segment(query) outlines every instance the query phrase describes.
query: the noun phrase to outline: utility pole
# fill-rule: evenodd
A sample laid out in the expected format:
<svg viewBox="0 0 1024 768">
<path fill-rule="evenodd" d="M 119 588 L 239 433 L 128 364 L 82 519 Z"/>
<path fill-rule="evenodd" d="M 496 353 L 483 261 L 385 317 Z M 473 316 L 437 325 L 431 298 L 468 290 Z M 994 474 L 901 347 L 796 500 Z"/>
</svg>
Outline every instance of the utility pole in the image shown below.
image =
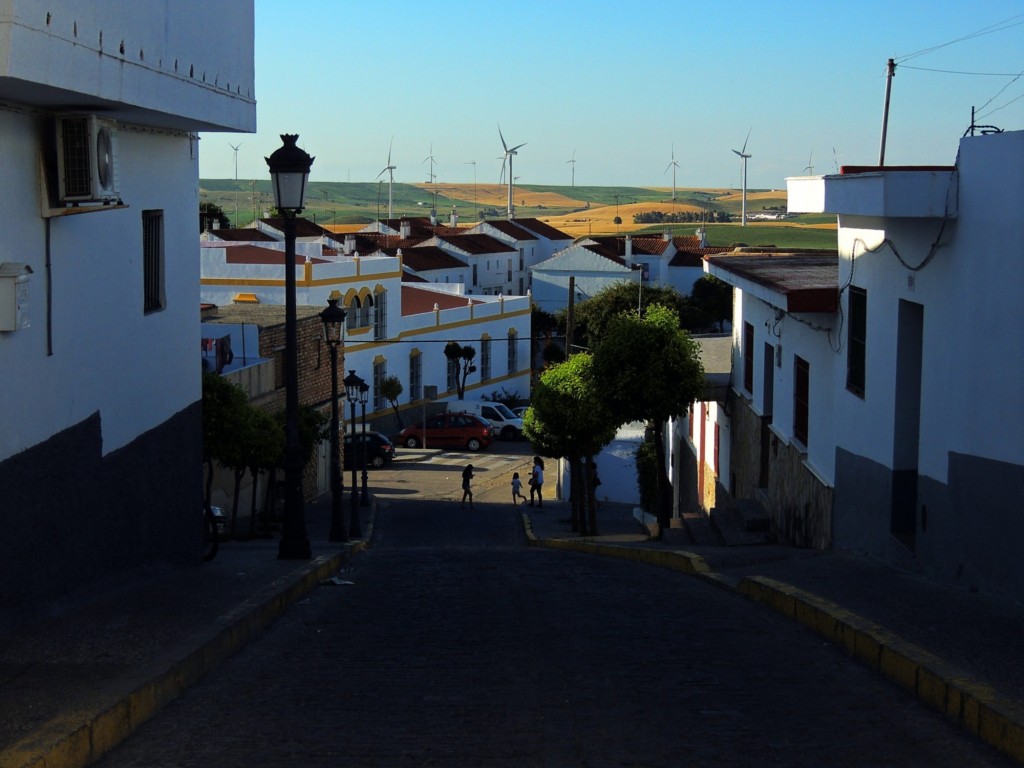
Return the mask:
<svg viewBox="0 0 1024 768">
<path fill-rule="evenodd" d="M 891 88 L 892 80 L 895 74 L 895 64 L 894 59 L 889 58 L 887 64 L 886 87 L 883 114 L 879 159 L 879 167 L 884 166 L 887 129 L 890 101 Z"/>
</svg>

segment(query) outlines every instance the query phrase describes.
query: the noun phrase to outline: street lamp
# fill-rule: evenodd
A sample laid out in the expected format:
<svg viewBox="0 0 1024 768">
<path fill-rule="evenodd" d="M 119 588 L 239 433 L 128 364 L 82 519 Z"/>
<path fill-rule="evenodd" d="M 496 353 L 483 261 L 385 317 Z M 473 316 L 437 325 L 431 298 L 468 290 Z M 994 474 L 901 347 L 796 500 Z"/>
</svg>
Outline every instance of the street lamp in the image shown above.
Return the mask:
<svg viewBox="0 0 1024 768">
<path fill-rule="evenodd" d="M 281 138 L 284 144 L 266 159 L 270 171 L 276 208 L 284 219 L 286 310 L 285 349 L 285 377 L 286 403 L 284 465 L 285 473 L 285 505 L 282 537 L 279 546 L 279 559 L 309 559 L 312 555 L 305 526 L 302 476 L 305 462 L 300 438 L 299 417 L 295 254 L 296 216 L 303 210 L 305 186 L 314 158 L 296 146 L 297 135 L 283 134 Z"/>
<path fill-rule="evenodd" d="M 369 506 L 367 462 L 367 443 L 368 441 L 366 431 L 366 408 L 370 386 L 364 381 L 360 386 L 359 397 L 361 408 L 362 438 L 361 442 L 362 458 L 362 483 L 361 506 Z"/>
<path fill-rule="evenodd" d="M 346 389 L 346 396 L 351 408 L 351 420 L 353 439 L 353 447 L 355 447 L 357 437 L 355 432 L 356 418 L 356 404 L 360 398 L 360 388 L 364 385 L 364 381 L 356 374 L 354 370 L 350 370 L 349 375 L 344 378 L 343 382 Z M 353 538 L 361 538 L 358 509 L 359 503 L 359 490 L 357 478 L 357 463 L 353 455 L 352 473 L 351 517 L 349 535 Z"/>
<path fill-rule="evenodd" d="M 328 307 L 319 314 L 323 324 L 324 338 L 329 347 L 331 366 L 331 462 L 330 478 L 332 498 L 331 503 L 331 523 L 329 537 L 330 542 L 347 542 L 347 536 L 342 507 L 343 481 L 340 463 L 338 389 L 338 370 L 337 366 L 338 348 L 343 342 L 343 331 L 347 313 L 344 309 L 337 307 L 338 297 L 335 291 L 328 300 Z"/>
</svg>

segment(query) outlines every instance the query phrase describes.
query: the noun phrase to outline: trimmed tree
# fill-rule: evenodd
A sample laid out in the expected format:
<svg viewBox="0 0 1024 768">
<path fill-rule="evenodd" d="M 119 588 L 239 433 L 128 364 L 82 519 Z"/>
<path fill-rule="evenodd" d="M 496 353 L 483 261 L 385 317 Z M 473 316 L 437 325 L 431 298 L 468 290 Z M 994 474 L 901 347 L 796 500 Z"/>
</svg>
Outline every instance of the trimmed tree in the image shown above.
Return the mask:
<svg viewBox="0 0 1024 768">
<path fill-rule="evenodd" d="M 596 514 L 591 503 L 589 515 L 584 514 L 584 500 L 593 496 L 593 490 L 590 486 L 590 473 L 584 471 L 593 457 L 614 438 L 618 423 L 610 412 L 593 376 L 593 360 L 591 355 L 582 353 L 572 356 L 563 363 L 552 366 L 542 373 L 531 394 L 531 406 L 524 415 L 524 434 L 537 454 L 552 457 L 564 457 L 569 461 L 572 492 L 572 528 L 584 535 L 596 535 Z"/>
<path fill-rule="evenodd" d="M 460 400 L 464 399 L 466 381 L 470 373 L 476 372 L 477 368 L 473 363 L 476 353 L 476 349 L 468 345 L 463 346 L 454 341 L 447 343 L 444 349 L 444 354 L 449 363 L 456 366 L 456 382 L 457 398 Z"/>
<path fill-rule="evenodd" d="M 398 424 L 398 430 L 405 428 L 400 414 L 398 401 L 403 391 L 403 386 L 400 379 L 396 376 L 390 375 L 384 378 L 381 385 L 381 392 L 391 405 L 394 411 Z"/>
<path fill-rule="evenodd" d="M 653 305 L 641 318 L 634 312 L 623 313 L 612 319 L 604 336 L 594 351 L 594 377 L 618 423 L 648 422 L 653 430 L 657 462 L 657 513 L 660 530 L 667 528 L 671 517 L 672 501 L 664 442 L 664 426 L 670 417 L 682 414 L 704 392 L 704 373 L 699 354 L 699 345 L 679 325 L 678 314 L 668 307 Z"/>
</svg>

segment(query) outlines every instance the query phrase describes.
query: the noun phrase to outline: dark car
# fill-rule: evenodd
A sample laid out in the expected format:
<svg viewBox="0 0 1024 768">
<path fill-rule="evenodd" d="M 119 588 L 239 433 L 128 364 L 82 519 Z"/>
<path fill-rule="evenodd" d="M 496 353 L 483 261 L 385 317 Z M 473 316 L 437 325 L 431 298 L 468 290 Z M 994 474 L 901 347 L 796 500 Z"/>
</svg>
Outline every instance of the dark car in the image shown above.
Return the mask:
<svg viewBox="0 0 1024 768">
<path fill-rule="evenodd" d="M 363 460 L 362 449 L 365 444 L 366 465 L 370 467 L 381 468 L 392 461 L 395 456 L 395 448 L 390 439 L 381 433 L 373 432 L 366 433 L 346 434 L 344 440 L 344 469 L 352 469 L 353 465 L 358 469 L 363 469 Z"/>
<path fill-rule="evenodd" d="M 426 429 L 422 420 L 403 429 L 399 436 L 399 443 L 410 448 L 429 447 L 464 447 L 471 451 L 476 451 L 490 446 L 494 438 L 494 430 L 491 424 L 482 418 L 466 413 L 449 413 L 445 412 L 426 418 Z"/>
</svg>

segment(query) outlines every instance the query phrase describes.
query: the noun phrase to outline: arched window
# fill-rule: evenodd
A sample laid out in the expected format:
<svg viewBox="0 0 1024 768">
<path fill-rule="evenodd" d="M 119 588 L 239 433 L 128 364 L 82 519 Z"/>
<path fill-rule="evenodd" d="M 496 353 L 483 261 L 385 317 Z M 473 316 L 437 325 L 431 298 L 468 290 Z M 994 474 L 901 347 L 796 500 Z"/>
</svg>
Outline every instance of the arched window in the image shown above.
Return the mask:
<svg viewBox="0 0 1024 768">
<path fill-rule="evenodd" d="M 353 296 L 347 309 L 348 310 L 346 320 L 346 329 L 350 331 L 358 327 L 360 304 L 359 298 L 357 296 Z"/>
</svg>

